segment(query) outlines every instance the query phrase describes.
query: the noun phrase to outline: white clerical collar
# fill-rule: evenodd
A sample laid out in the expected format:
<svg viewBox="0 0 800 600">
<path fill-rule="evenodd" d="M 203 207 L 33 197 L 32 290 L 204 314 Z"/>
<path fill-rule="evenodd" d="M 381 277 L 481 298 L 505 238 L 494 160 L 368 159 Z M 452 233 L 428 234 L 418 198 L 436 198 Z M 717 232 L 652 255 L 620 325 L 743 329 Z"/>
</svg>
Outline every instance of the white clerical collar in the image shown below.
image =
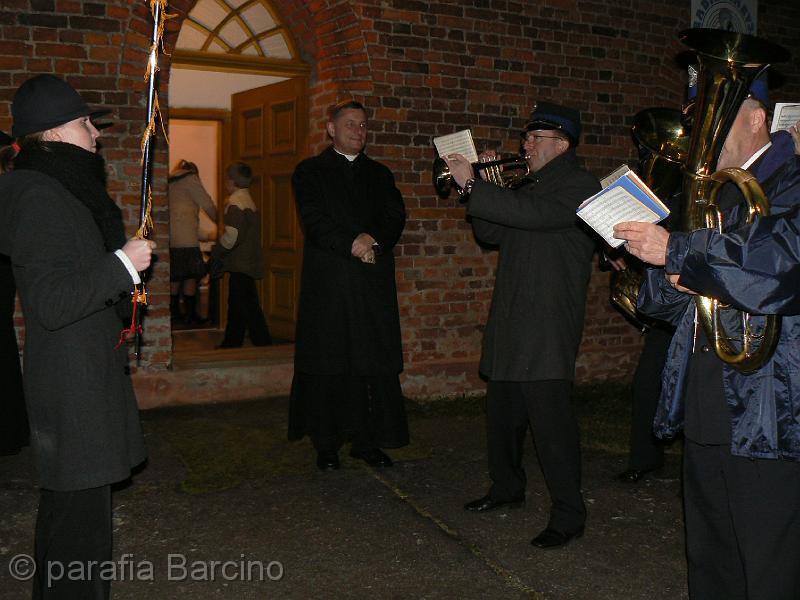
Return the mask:
<svg viewBox="0 0 800 600">
<path fill-rule="evenodd" d="M 334 150 L 339 154 L 345 157 L 351 162 L 353 161 L 357 158 L 358 154 L 352 155 L 343 153 L 334 147 Z"/>
<path fill-rule="evenodd" d="M 743 164 L 741 168 L 747 170 L 772 144 L 772 142 L 770 141 L 755 153 Z"/>
</svg>

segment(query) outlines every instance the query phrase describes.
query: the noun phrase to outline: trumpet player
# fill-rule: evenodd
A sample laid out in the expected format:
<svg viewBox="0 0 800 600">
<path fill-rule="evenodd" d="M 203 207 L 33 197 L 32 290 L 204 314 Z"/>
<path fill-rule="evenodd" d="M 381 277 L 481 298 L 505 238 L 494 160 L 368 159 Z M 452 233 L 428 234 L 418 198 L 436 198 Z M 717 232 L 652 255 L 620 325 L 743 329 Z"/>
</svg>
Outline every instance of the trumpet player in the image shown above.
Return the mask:
<svg viewBox="0 0 800 600">
<path fill-rule="evenodd" d="M 615 228 L 615 237 L 626 239 L 629 252 L 660 268 L 650 270 L 639 294 L 639 310 L 677 324 L 664 369 L 662 392 L 654 424 L 657 436 L 668 436 L 683 428 L 685 436 L 683 485 L 689 593 L 692 600 L 795 600 L 800 597 L 800 446 L 800 358 L 796 349 L 800 346 L 800 258 L 797 214 L 800 203 L 800 159 L 793 155 L 794 145 L 787 131 L 769 135 L 766 85 L 756 82 L 742 104 L 726 138 L 715 168 L 740 167 L 751 172 L 763 186 L 772 212 L 744 226 L 742 197 L 730 183 L 719 194 L 726 225 L 724 234 L 712 229 L 670 233 L 658 226 L 640 223 L 622 223 Z M 695 291 L 756 314 L 779 314 L 784 316 L 774 355 L 752 373 L 741 373 L 717 358 L 713 346 L 696 322 L 693 298 Z"/>
<path fill-rule="evenodd" d="M 579 432 L 570 397 L 576 356 L 581 337 L 594 242 L 577 222 L 575 211 L 579 204 L 601 188 L 597 179 L 579 165 L 575 150 L 581 134 L 580 112 L 570 107 L 539 102 L 521 136 L 531 173 L 513 190 L 478 179 L 469 161 L 459 154 L 446 159 L 453 177 L 467 199 L 467 214 L 471 219 L 476 240 L 498 247 L 499 253 L 494 292 L 483 341 L 480 371 L 488 380 L 487 394 L 488 468 L 492 484 L 486 495 L 465 505 L 467 511 L 482 512 L 525 502 L 526 475 L 522 466 L 523 444 L 530 425 L 551 504 L 548 524 L 531 542 L 536 548 L 558 548 L 583 535 L 586 511 L 581 489 L 581 464 Z"/>
</svg>

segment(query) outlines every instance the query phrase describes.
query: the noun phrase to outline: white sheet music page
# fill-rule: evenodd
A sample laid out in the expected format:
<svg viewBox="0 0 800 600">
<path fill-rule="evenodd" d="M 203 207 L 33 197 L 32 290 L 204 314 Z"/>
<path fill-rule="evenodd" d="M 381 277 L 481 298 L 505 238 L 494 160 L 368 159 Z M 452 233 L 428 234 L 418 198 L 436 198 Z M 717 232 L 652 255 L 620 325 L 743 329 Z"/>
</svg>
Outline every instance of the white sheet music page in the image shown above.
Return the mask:
<svg viewBox="0 0 800 600">
<path fill-rule="evenodd" d="M 469 129 L 434 138 L 433 142 L 440 157 L 444 157 L 451 154 L 461 154 L 471 163 L 477 162 L 478 158 L 475 146 L 472 137 L 471 132 Z"/>
<path fill-rule="evenodd" d="M 624 241 L 613 236 L 613 227 L 618 223 L 629 221 L 656 223 L 661 219 L 659 215 L 636 199 L 632 194 L 623 187 L 615 187 L 600 195 L 580 208 L 577 214 L 589 225 L 613 248 L 619 247 Z"/>
<path fill-rule="evenodd" d="M 773 133 L 780 130 L 786 130 L 800 120 L 800 103 L 776 103 L 774 108 L 772 126 L 770 132 Z"/>
</svg>

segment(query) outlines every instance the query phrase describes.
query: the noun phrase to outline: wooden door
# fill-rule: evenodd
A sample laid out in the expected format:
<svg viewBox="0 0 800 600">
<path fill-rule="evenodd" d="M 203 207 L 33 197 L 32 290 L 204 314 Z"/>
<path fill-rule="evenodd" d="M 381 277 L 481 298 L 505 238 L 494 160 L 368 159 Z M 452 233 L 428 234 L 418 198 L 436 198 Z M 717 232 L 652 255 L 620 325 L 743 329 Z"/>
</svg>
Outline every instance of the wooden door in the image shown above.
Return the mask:
<svg viewBox="0 0 800 600">
<path fill-rule="evenodd" d="M 238 93 L 232 96 L 232 159 L 244 161 L 253 168 L 254 180 L 250 191 L 262 217 L 262 240 L 265 278 L 258 282 L 262 306 L 273 337 L 280 340 L 294 340 L 301 267 L 303 238 L 295 207 L 291 176 L 297 163 L 306 156 L 308 111 L 306 78 L 298 77 L 275 84 Z"/>
</svg>

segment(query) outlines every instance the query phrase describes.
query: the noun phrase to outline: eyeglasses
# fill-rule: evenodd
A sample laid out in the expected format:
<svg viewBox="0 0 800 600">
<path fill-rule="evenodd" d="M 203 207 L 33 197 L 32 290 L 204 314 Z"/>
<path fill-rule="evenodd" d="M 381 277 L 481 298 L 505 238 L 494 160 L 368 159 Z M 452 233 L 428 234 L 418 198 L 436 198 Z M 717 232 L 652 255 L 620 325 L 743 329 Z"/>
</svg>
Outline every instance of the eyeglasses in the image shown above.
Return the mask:
<svg viewBox="0 0 800 600">
<path fill-rule="evenodd" d="M 524 142 L 529 142 L 540 143 L 544 139 L 553 139 L 567 141 L 563 137 L 557 136 L 548 136 L 533 134 L 529 134 L 524 137 Z"/>
</svg>

